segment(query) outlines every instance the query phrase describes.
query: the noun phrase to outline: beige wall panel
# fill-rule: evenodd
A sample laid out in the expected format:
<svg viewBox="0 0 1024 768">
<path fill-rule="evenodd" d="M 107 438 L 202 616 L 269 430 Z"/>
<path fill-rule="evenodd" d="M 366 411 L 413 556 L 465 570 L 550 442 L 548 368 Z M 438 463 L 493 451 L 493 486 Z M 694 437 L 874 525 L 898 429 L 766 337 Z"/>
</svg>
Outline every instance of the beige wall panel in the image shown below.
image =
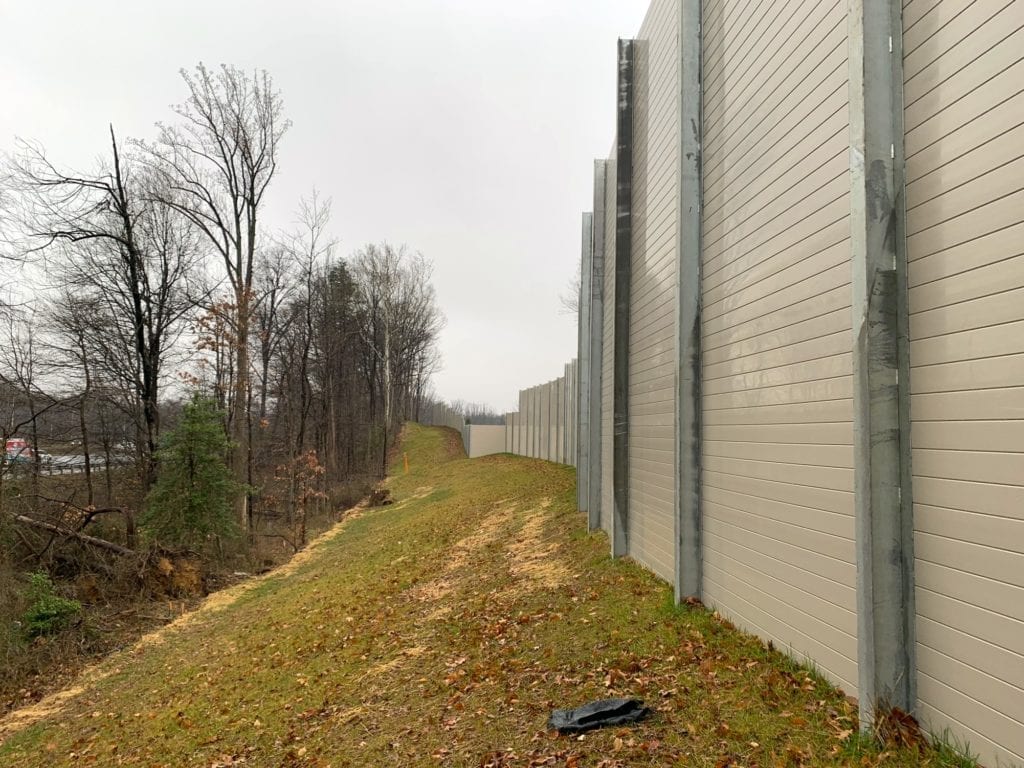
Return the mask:
<svg viewBox="0 0 1024 768">
<path fill-rule="evenodd" d="M 950 305 L 992 296 L 1005 296 L 1011 293 L 1015 299 L 1014 288 L 1007 290 L 1007 286 L 1018 286 L 1024 279 L 1024 255 L 1013 253 L 1020 248 L 1024 252 L 1024 243 L 1008 243 L 1002 254 L 1011 253 L 1009 257 L 997 262 L 983 265 L 950 276 L 937 279 L 911 288 L 910 294 L 915 306 L 915 316 L 936 308 L 944 308 Z M 967 311 L 957 313 L 967 315 L 978 314 L 987 319 L 994 307 L 973 306 Z M 983 326 L 957 326 L 958 329 Z M 946 330 L 939 333 L 950 332 Z"/>
<path fill-rule="evenodd" d="M 764 209 L 750 207 L 757 203 L 764 203 L 757 198 L 766 188 L 785 189 L 800 183 L 809 176 L 823 173 L 822 169 L 837 165 L 845 160 L 848 168 L 848 154 L 836 153 L 834 140 L 840 132 L 845 133 L 848 129 L 840 90 L 831 98 L 835 103 L 835 112 L 790 147 L 780 146 L 766 157 L 758 158 L 758 166 L 765 160 L 765 167 L 759 171 L 759 180 L 735 196 L 719 197 L 714 208 L 709 208 L 707 217 L 709 226 L 704 238 L 709 242 L 715 242 L 720 237 L 727 219 L 738 217 L 746 218 Z M 816 148 L 808 153 L 808 147 Z"/>
<path fill-rule="evenodd" d="M 836 100 L 843 90 L 845 43 L 841 38 L 845 31 L 837 28 L 832 34 L 832 39 L 819 46 L 800 61 L 797 69 L 787 75 L 787 81 L 776 88 L 761 92 L 752 100 L 734 103 L 728 108 L 728 121 L 708 128 L 705 140 L 716 141 L 724 134 L 735 132 L 738 144 L 720 157 L 715 157 L 706 171 L 707 199 L 715 211 L 729 195 L 725 191 L 728 176 L 734 173 L 752 173 L 769 167 L 773 161 L 833 115 L 837 107 Z M 773 147 L 765 146 L 766 158 L 743 143 L 756 135 L 759 141 L 762 134 L 773 143 Z M 821 89 L 810 101 L 793 93 L 792 89 L 806 86 Z"/>
<path fill-rule="evenodd" d="M 703 513 L 707 601 L 740 624 L 813 661 L 849 693 L 856 695 L 856 636 L 853 528 L 851 298 L 850 279 L 846 3 L 789 2 L 784 13 L 748 13 L 743 0 L 710 0 L 704 13 L 705 46 L 706 130 L 704 140 L 703 427 Z M 728 16 L 743 24 L 743 31 L 717 29 Z"/>
<path fill-rule="evenodd" d="M 783 272 L 790 272 L 794 277 L 794 281 L 812 277 L 834 265 L 835 247 L 843 244 L 849 238 L 849 224 L 844 212 L 835 221 L 823 230 L 814 233 L 804 244 L 807 254 L 804 258 L 785 266 L 774 264 L 771 258 L 750 265 L 748 270 L 726 268 L 719 271 L 714 280 L 704 287 L 703 294 L 704 302 L 715 306 L 725 297 L 740 291 L 757 287 L 763 281 L 776 277 Z"/>
<path fill-rule="evenodd" d="M 919 108 L 919 103 L 923 101 L 937 106 L 935 111 L 942 106 L 934 91 L 947 80 L 969 76 L 972 88 L 998 73 L 989 57 L 973 58 L 976 51 L 990 49 L 1005 39 L 1010 39 L 1019 50 L 1022 44 L 1017 36 L 1024 23 L 1024 10 L 1013 0 L 1003 0 L 989 5 L 989 12 L 995 11 L 991 18 L 947 53 L 923 67 L 915 68 L 915 76 L 906 82 L 904 95 L 909 119 L 911 111 Z M 952 85 L 951 91 L 964 93 L 966 89 Z M 953 55 L 954 51 L 959 52 L 961 56 Z"/>
<path fill-rule="evenodd" d="M 911 345 L 911 398 L 919 712 L 926 727 L 968 741 L 983 763 L 1024 762 L 1024 585 L 1024 233 L 1021 220 L 1024 209 L 1024 92 L 1024 4 L 998 0 L 966 4 L 952 0 L 907 5 L 905 67 L 909 285 Z"/>
<path fill-rule="evenodd" d="M 908 0 L 904 3 L 903 10 L 903 14 L 904 34 L 908 33 L 921 18 L 944 0 Z"/>
<path fill-rule="evenodd" d="M 809 507 L 824 512 L 853 515 L 853 500 L 851 495 L 846 492 L 806 485 L 797 486 L 764 478 L 758 478 L 732 472 L 724 473 L 705 468 L 704 473 L 706 477 L 704 481 L 705 486 L 738 492 L 754 498 L 762 498 L 790 504 L 795 507 Z M 813 470 L 808 470 L 807 475 L 813 477 Z"/>
<path fill-rule="evenodd" d="M 1020 255 L 1024 253 L 1024 221 L 992 233 L 986 234 L 967 244 L 945 250 L 916 260 L 911 288 L 936 280 L 961 274 Z"/>
<path fill-rule="evenodd" d="M 919 205 L 954 189 L 986 173 L 994 170 L 1008 158 L 1020 158 L 1024 153 L 1024 124 L 1011 129 L 992 140 L 990 147 L 981 147 L 953 159 L 943 166 L 940 173 L 931 173 L 923 176 L 908 184 L 906 197 L 908 209 L 914 209 Z"/>
<path fill-rule="evenodd" d="M 849 400 L 830 400 L 818 402 L 803 402 L 793 405 L 754 406 L 706 411 L 705 423 L 711 426 L 727 425 L 752 426 L 767 424 L 786 425 L 825 423 L 841 421 L 843 416 L 849 413 L 853 403 Z M 770 387 L 756 392 L 772 393 L 780 387 Z"/>
<path fill-rule="evenodd" d="M 975 389 L 982 390 L 993 388 L 1014 387 L 1024 382 L 1024 354 L 1012 356 L 969 361 L 914 368 L 911 380 L 911 392 L 915 394 Z M 955 418 L 955 414 L 950 414 L 950 418 Z"/>
<path fill-rule="evenodd" d="M 917 527 L 918 533 L 955 538 L 961 541 L 1004 550 L 1007 541 L 1017 541 L 1024 536 L 1024 516 L 1015 518 L 973 515 L 969 512 L 941 507 L 928 506 L 921 504 L 923 518 Z M 1007 533 L 1011 534 L 1008 540 Z"/>
<path fill-rule="evenodd" d="M 912 88 L 905 94 L 906 104 L 906 130 L 912 130 L 938 114 L 953 102 L 959 100 L 999 74 L 999 67 L 1005 65 L 1005 61 L 997 63 L 994 58 L 982 56 L 970 62 L 936 87 L 930 83 L 920 89 Z M 1007 44 L 1024 51 L 1024 30 L 1019 30 L 1006 40 Z M 994 18 L 991 24 L 993 35 L 1005 35 L 1005 31 Z M 940 58 L 936 63 L 949 63 L 948 58 Z M 952 66 L 962 65 L 964 61 L 959 61 Z M 936 73 L 936 80 L 942 75 Z"/>
<path fill-rule="evenodd" d="M 849 377 L 841 376 L 793 385 L 782 390 L 778 388 L 751 390 L 708 395 L 704 402 L 708 412 L 724 410 L 736 411 L 740 409 L 762 408 L 774 406 L 837 400 L 848 400 L 852 398 L 853 385 Z M 758 423 L 765 423 L 765 416 L 779 411 L 762 410 L 758 412 Z M 778 417 L 769 419 L 776 423 Z M 717 419 L 713 418 L 711 423 L 717 423 Z"/>
<path fill-rule="evenodd" d="M 985 578 L 996 580 L 1020 588 L 1024 588 L 1024 570 L 1020 569 L 1019 554 L 1001 547 L 977 544 L 962 540 L 958 532 L 953 538 L 923 532 L 919 530 L 915 537 L 915 555 L 922 560 L 939 564 L 948 563 L 955 563 L 958 569 Z M 1016 525 L 1011 527 L 1019 530 L 1020 526 Z M 1006 542 L 1000 542 L 1004 547 Z M 1023 592 L 1020 599 L 1024 599 Z"/>
<path fill-rule="evenodd" d="M 910 324 L 912 339 L 923 339 L 950 333 L 956 333 L 991 324 L 1014 323 L 1019 317 L 1019 309 L 1024 301 L 1024 288 L 1017 288 L 976 299 L 965 299 L 960 305 L 958 312 L 950 312 L 945 304 L 932 309 L 923 308 L 912 316 Z M 976 290 L 975 281 L 977 275 L 969 273 L 943 282 L 939 292 L 943 289 L 950 295 Z M 998 286 L 980 286 L 980 292 L 998 290 Z M 929 291 L 932 297 L 935 292 Z"/>
<path fill-rule="evenodd" d="M 707 564 L 720 574 L 727 573 L 740 583 L 756 585 L 759 589 L 770 594 L 786 605 L 789 611 L 798 610 L 805 614 L 809 633 L 823 626 L 828 633 L 830 627 L 845 627 L 847 636 L 852 639 L 856 632 L 856 615 L 835 603 L 818 598 L 808 598 L 805 589 L 792 586 L 793 582 L 802 583 L 818 579 L 815 574 L 797 569 L 773 557 L 750 551 L 745 554 L 747 558 L 741 561 L 725 556 L 720 550 L 712 549 L 707 558 Z M 818 589 L 826 592 L 830 585 L 823 583 Z M 817 627 L 813 624 L 812 619 L 818 619 Z M 847 639 L 845 644 L 848 649 L 851 643 Z"/>
<path fill-rule="evenodd" d="M 755 500 L 759 514 L 766 518 L 830 535 L 845 538 L 853 534 L 853 522 L 849 515 L 841 513 L 827 513 L 817 509 L 802 507 L 761 497 L 752 497 L 734 490 L 706 486 L 705 491 L 705 498 L 710 502 L 722 507 L 737 509 L 749 508 Z"/>
<path fill-rule="evenodd" d="M 953 219 L 942 222 L 908 237 L 908 255 L 911 261 L 951 247 L 977 239 L 995 230 L 1017 223 L 1019 212 L 1024 209 L 1024 190 L 983 204 L 978 207 Z"/>
<path fill-rule="evenodd" d="M 913 441 L 916 448 L 923 449 L 1002 452 L 1011 453 L 1024 446 L 1024 418 L 1004 421 L 915 421 L 913 428 Z"/>
<path fill-rule="evenodd" d="M 1019 190 L 1021 180 L 1024 176 L 1024 159 L 1018 158 L 956 187 L 907 211 L 907 235 L 913 235 L 937 224 L 954 219 L 977 206 L 979 200 L 994 200 L 1000 197 L 1011 194 Z M 1018 146 L 1016 153 L 1022 152 Z"/>
<path fill-rule="evenodd" d="M 947 0 L 937 5 L 904 33 L 904 65 L 908 75 L 907 82 L 913 82 L 916 75 L 938 59 L 949 58 L 953 62 L 946 66 L 954 66 L 958 62 L 965 65 L 967 56 L 978 56 L 991 48 L 992 42 L 984 35 L 985 27 L 994 22 L 1008 32 L 1024 24 L 1024 14 L 1014 0 L 988 0 L 984 2 L 966 3 L 961 0 Z"/>
<path fill-rule="evenodd" d="M 772 48 L 760 47 L 756 68 L 730 65 L 728 69 L 742 80 L 737 83 L 731 78 L 713 77 L 717 66 L 714 62 L 705 82 L 706 138 L 715 139 L 733 120 L 747 120 L 785 114 L 779 107 L 791 103 L 798 103 L 800 99 L 786 100 L 790 95 L 789 87 L 801 78 L 820 77 L 834 70 L 834 60 L 830 58 L 843 43 L 832 4 L 820 3 L 812 9 L 787 20 L 791 28 L 809 35 L 807 46 L 796 52 L 788 45 Z M 705 50 L 706 60 L 715 62 L 722 60 L 723 50 Z M 761 25 L 778 22 L 778 16 L 750 20 Z M 730 152 L 713 159 L 712 168 L 731 157 Z M 747 147 L 735 147 L 732 152 L 744 151 Z"/>
<path fill-rule="evenodd" d="M 1005 101 L 1019 91 L 1013 84 L 1019 84 L 1024 78 L 1024 61 L 1019 61 L 1006 69 L 998 76 L 980 86 L 907 132 L 906 137 L 906 150 L 909 161 L 916 153 L 949 134 L 965 126 L 986 122 L 983 118 L 986 111 Z M 1007 51 L 1004 55 L 1013 55 Z"/>
<path fill-rule="evenodd" d="M 920 617 L 918 623 L 918 636 L 922 643 L 937 653 L 960 660 L 969 667 L 1017 687 L 1024 685 L 1024 664 L 1019 656 L 1014 652 L 990 643 L 973 642 L 971 636 L 952 629 L 941 623 L 932 621 L 926 617 Z"/>
<path fill-rule="evenodd" d="M 848 262 L 848 245 L 845 238 L 832 243 L 823 250 L 812 252 L 805 258 L 791 264 L 779 264 L 777 271 L 753 284 L 743 285 L 739 279 L 729 280 L 709 292 L 704 301 L 713 303 L 714 313 L 709 319 L 736 310 L 760 300 L 772 302 L 767 306 L 778 306 L 780 302 L 772 301 L 769 297 L 787 287 L 804 283 L 808 281 L 817 282 L 824 273 L 839 266 L 846 266 L 843 257 L 845 251 Z M 757 271 L 764 269 L 766 265 L 758 264 Z M 755 308 L 759 310 L 765 305 L 757 304 Z"/>
<path fill-rule="evenodd" d="M 675 286 L 675 255 L 677 200 L 678 88 L 676 38 L 679 5 L 673 0 L 653 0 L 639 35 L 636 51 L 632 201 L 632 266 L 629 344 L 629 555 L 665 579 L 673 577 L 674 456 Z"/>
<path fill-rule="evenodd" d="M 759 335 L 743 339 L 737 338 L 730 343 L 722 344 L 710 349 L 703 350 L 703 361 L 708 364 L 716 364 L 726 360 L 742 357 L 779 348 L 789 341 L 796 343 L 813 338 L 819 334 L 828 334 L 850 328 L 850 310 L 846 307 L 791 324 L 787 328 L 784 336 L 770 331 Z"/>
<path fill-rule="evenodd" d="M 936 140 L 915 151 L 913 155 L 908 154 L 907 179 L 908 183 L 912 183 L 928 174 L 937 174 L 937 169 L 943 164 L 974 151 L 984 151 L 983 146 L 988 142 L 1021 125 L 1022 121 L 1022 105 L 1024 105 L 1024 91 L 1011 95 L 998 105 L 992 107 L 983 120 L 974 120 L 944 135 L 940 141 Z"/>
<path fill-rule="evenodd" d="M 707 441 L 704 446 L 703 455 L 709 457 L 744 459 L 755 460 L 773 460 L 790 464 L 846 468 L 853 470 L 853 452 L 849 446 L 828 446 L 792 444 L 771 444 L 767 445 L 754 443 L 741 444 L 713 441 Z"/>
<path fill-rule="evenodd" d="M 986 391 L 982 397 L 976 391 L 959 391 L 916 395 L 911 398 L 911 407 L 914 418 L 914 430 L 921 421 L 942 421 L 950 418 L 950 414 L 956 414 L 963 419 L 976 420 L 1024 419 L 1024 387 L 1013 387 Z"/>
<path fill-rule="evenodd" d="M 1008 520 L 1024 519 L 1024 492 L 1019 485 L 992 485 L 980 486 L 976 483 L 938 478 L 925 477 L 915 473 L 914 482 L 915 508 L 929 506 L 949 508 Z M 922 519 L 916 524 L 927 525 L 926 520 Z M 922 510 L 920 515 L 925 515 L 926 510 Z"/>
<path fill-rule="evenodd" d="M 708 591 L 721 596 L 722 602 L 736 606 L 737 616 L 741 611 L 744 617 L 742 624 L 749 630 L 774 643 L 776 647 L 800 659 L 805 659 L 820 669 L 827 669 L 829 675 L 845 690 L 856 690 L 856 663 L 849 652 L 843 653 L 837 647 L 855 645 L 855 639 L 841 636 L 826 637 L 822 622 L 803 613 L 799 608 L 783 602 L 770 593 L 735 576 L 726 568 L 719 568 L 713 559 L 720 554 L 711 540 L 704 563 L 705 569 L 704 577 Z M 730 562 L 741 562 L 731 558 Z"/>
<path fill-rule="evenodd" d="M 996 643 L 1002 638 L 1018 629 L 1015 620 L 948 597 L 932 591 L 919 589 L 916 593 L 916 601 L 918 608 L 917 629 L 921 640 L 930 647 L 952 654 L 980 670 L 1003 670 L 1001 677 L 1012 684 L 1020 684 L 1022 671 L 1020 655 Z M 969 635 L 950 626 L 950 619 L 960 625 L 972 627 Z"/>
<path fill-rule="evenodd" d="M 773 329 L 781 330 L 805 318 L 810 313 L 815 316 L 832 311 L 842 306 L 842 298 L 848 298 L 845 303 L 849 304 L 848 296 L 831 293 L 837 289 L 848 289 L 848 285 L 842 282 L 843 275 L 850 271 L 842 264 L 828 269 L 811 279 L 802 280 L 758 301 L 708 318 L 705 327 L 705 334 L 712 339 L 715 334 L 742 327 L 742 332 L 757 335 Z"/>
<path fill-rule="evenodd" d="M 995 327 L 986 327 L 922 339 L 911 343 L 911 353 L 916 363 L 922 366 L 939 364 L 963 359 L 964 355 L 969 355 L 974 359 L 1024 353 L 1024 320 L 1002 324 Z"/>
<path fill-rule="evenodd" d="M 843 424 L 828 424 L 824 423 L 804 424 L 730 425 L 708 425 L 705 420 L 704 439 L 708 441 L 715 440 L 730 442 L 754 442 L 763 443 L 783 442 L 797 444 L 852 445 L 852 432 Z"/>
<path fill-rule="evenodd" d="M 713 258 L 709 254 L 707 287 L 711 287 L 743 271 L 743 267 L 750 258 L 750 267 L 765 260 L 787 256 L 791 258 L 785 266 L 816 253 L 833 242 L 831 232 L 825 232 L 829 226 L 848 219 L 849 205 L 842 194 L 830 199 L 817 198 L 812 209 L 800 208 L 801 217 L 791 216 L 788 228 L 776 226 L 743 244 L 742 248 L 716 253 Z M 787 253 L 795 248 L 799 248 L 800 254 Z M 831 186 L 833 192 L 838 191 L 838 183 Z"/>
<path fill-rule="evenodd" d="M 848 167 L 845 173 L 832 167 L 828 177 L 819 174 L 811 178 L 806 189 L 778 191 L 792 196 L 786 201 L 772 204 L 777 214 L 759 226 L 748 226 L 746 222 L 734 221 L 731 228 L 720 240 L 704 245 L 710 266 L 723 266 L 741 259 L 751 251 L 771 248 L 779 242 L 789 243 L 797 226 L 803 226 L 795 232 L 809 234 L 832 220 L 820 220 L 818 210 L 833 201 L 841 201 L 847 196 L 849 189 Z"/>
</svg>

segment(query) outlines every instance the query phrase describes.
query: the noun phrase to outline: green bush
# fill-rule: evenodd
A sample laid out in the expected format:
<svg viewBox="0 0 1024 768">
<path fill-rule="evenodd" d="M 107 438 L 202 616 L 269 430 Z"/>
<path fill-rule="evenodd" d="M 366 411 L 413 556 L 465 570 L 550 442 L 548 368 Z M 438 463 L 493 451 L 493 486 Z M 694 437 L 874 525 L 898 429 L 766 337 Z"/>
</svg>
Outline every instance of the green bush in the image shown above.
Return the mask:
<svg viewBox="0 0 1024 768">
<path fill-rule="evenodd" d="M 23 630 L 30 639 L 55 633 L 68 626 L 73 619 L 80 614 L 82 607 L 78 601 L 61 597 L 56 593 L 52 582 L 46 573 L 36 572 L 31 575 L 28 593 L 31 604 L 22 616 Z"/>
<path fill-rule="evenodd" d="M 162 543 L 179 546 L 200 547 L 212 536 L 231 537 L 238 535 L 238 526 L 232 513 L 232 501 L 243 488 L 233 478 L 226 462 L 230 444 L 224 431 L 224 416 L 213 400 L 196 395 L 184 408 L 180 425 L 165 435 L 158 457 L 158 473 L 156 482 L 149 495 L 141 522 L 149 535 Z"/>
</svg>

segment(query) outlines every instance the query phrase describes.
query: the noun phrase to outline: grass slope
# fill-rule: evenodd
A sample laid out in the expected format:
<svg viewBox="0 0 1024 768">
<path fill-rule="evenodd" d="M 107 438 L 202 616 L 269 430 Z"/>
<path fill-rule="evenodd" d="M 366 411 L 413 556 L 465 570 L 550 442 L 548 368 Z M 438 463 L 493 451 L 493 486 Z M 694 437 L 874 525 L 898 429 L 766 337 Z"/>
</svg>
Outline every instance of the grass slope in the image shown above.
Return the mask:
<svg viewBox="0 0 1024 768">
<path fill-rule="evenodd" d="M 293 569 L 261 580 L 219 610 L 209 607 L 155 640 L 108 660 L 59 711 L 9 737 L 0 749 L 0 766 L 122 765 L 131 766 L 580 766 L 695 765 L 716 766 L 949 764 L 954 757 L 916 747 L 879 751 L 855 735 L 855 711 L 838 690 L 698 607 L 674 608 L 668 587 L 634 564 L 609 560 L 604 534 L 588 535 L 575 507 L 572 468 L 506 455 L 466 460 L 453 432 L 410 425 L 403 440 L 412 471 L 389 480 L 396 505 L 359 512 Z M 546 732 L 549 710 L 610 696 L 640 696 L 657 712 L 636 727 L 593 732 L 575 739 Z"/>
</svg>

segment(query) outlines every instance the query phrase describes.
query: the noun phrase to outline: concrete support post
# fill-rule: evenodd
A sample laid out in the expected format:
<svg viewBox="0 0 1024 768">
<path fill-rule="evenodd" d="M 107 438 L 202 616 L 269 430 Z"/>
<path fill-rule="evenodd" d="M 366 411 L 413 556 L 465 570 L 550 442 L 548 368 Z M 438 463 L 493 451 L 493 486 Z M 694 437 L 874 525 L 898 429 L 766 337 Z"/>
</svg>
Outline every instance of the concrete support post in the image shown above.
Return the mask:
<svg viewBox="0 0 1024 768">
<path fill-rule="evenodd" d="M 702 339 L 702 88 L 701 65 L 702 57 L 701 0 L 681 0 L 679 27 L 679 124 L 680 128 L 678 236 L 677 249 L 677 335 L 679 370 L 677 379 L 676 438 L 676 537 L 674 593 L 677 602 L 702 596 L 702 528 L 701 491 L 702 413 L 701 393 L 702 373 L 701 343 Z"/>
<path fill-rule="evenodd" d="M 916 705 L 913 527 L 910 451 L 907 277 L 906 273 L 902 22 L 900 0 L 851 0 L 849 14 L 849 69 L 851 145 L 851 233 L 853 268 L 852 311 L 853 332 L 855 484 L 860 724 L 870 729 L 876 708 L 895 707 L 912 713 Z"/>
<path fill-rule="evenodd" d="M 629 428 L 629 354 L 632 212 L 632 168 L 634 89 L 634 41 L 620 39 L 618 46 L 618 106 L 616 168 L 616 231 L 613 396 L 613 518 L 612 557 L 629 554 L 628 436 Z"/>
<path fill-rule="evenodd" d="M 594 189 L 593 244 L 590 283 L 590 357 L 588 361 L 589 375 L 587 383 L 589 403 L 589 459 L 588 526 L 591 531 L 601 528 L 602 464 L 602 413 L 603 393 L 604 321 L 603 296 L 605 277 L 605 232 L 606 160 L 596 160 L 594 166 Z"/>
</svg>

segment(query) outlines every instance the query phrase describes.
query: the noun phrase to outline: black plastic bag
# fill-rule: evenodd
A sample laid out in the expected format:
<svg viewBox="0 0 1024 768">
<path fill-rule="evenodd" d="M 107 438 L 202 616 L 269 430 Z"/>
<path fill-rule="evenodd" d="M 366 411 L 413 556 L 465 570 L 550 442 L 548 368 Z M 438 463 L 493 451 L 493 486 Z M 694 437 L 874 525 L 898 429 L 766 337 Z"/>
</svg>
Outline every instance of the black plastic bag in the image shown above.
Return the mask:
<svg viewBox="0 0 1024 768">
<path fill-rule="evenodd" d="M 635 699 L 614 698 L 591 702 L 575 709 L 557 709 L 552 712 L 548 722 L 549 727 L 557 730 L 561 733 L 580 733 L 602 727 L 622 725 L 639 721 L 649 715 L 652 710 L 643 706 L 643 702 Z"/>
</svg>

